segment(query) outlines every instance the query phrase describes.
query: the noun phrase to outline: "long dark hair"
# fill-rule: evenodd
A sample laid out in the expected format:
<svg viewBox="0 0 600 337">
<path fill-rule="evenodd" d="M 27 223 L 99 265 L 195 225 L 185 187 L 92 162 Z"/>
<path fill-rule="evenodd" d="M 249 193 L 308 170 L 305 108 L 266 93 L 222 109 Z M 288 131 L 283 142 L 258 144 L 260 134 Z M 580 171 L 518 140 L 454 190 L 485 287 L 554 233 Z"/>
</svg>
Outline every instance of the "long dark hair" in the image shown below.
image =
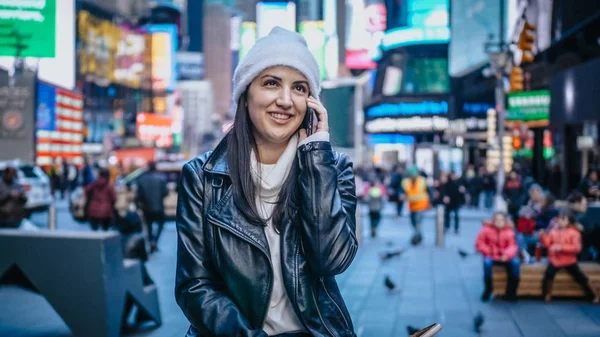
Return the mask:
<svg viewBox="0 0 600 337">
<path fill-rule="evenodd" d="M 246 104 L 246 92 L 239 99 L 233 126 L 227 137 L 227 156 L 230 177 L 232 181 L 232 192 L 234 204 L 241 213 L 250 224 L 265 227 L 268 220 L 261 217 L 256 206 L 257 188 L 252 178 L 251 171 L 251 153 L 253 149 L 259 159 L 259 151 L 253 131 L 254 127 L 250 119 Z M 293 163 L 280 191 L 271 217 L 274 228 L 279 232 L 281 228 L 284 217 L 291 216 L 292 212 L 299 208 L 299 200 L 296 176 L 300 172 L 296 156 Z"/>
</svg>

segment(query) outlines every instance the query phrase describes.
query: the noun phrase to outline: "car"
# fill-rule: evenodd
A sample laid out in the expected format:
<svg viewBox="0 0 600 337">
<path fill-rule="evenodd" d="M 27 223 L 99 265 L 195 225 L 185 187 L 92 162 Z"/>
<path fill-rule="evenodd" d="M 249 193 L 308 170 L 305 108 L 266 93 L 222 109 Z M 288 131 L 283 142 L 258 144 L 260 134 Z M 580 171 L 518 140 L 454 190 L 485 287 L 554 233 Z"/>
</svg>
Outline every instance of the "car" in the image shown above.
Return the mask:
<svg viewBox="0 0 600 337">
<path fill-rule="evenodd" d="M 161 173 L 166 177 L 169 193 L 164 200 L 165 210 L 166 219 L 174 219 L 176 214 L 177 196 L 177 184 L 183 167 L 186 161 L 162 161 L 156 163 L 157 171 Z M 115 208 L 120 216 L 124 216 L 128 209 L 129 205 L 135 202 L 135 197 L 137 189 L 137 182 L 140 177 L 147 172 L 146 168 L 139 168 L 122 178 L 117 180 L 115 184 L 116 199 Z M 85 212 L 84 210 L 86 202 L 85 195 L 83 188 L 79 188 L 71 194 L 70 206 L 70 210 L 74 219 L 78 221 L 85 221 Z"/>
<path fill-rule="evenodd" d="M 25 163 L 18 160 L 11 161 L 0 161 L 0 176 L 2 175 L 7 166 L 11 166 L 17 168 L 17 182 L 22 186 L 26 193 L 27 201 L 25 205 L 25 209 L 28 216 L 36 212 L 43 212 L 48 210 L 53 201 L 49 177 L 47 175 L 42 169 L 35 165 Z"/>
</svg>

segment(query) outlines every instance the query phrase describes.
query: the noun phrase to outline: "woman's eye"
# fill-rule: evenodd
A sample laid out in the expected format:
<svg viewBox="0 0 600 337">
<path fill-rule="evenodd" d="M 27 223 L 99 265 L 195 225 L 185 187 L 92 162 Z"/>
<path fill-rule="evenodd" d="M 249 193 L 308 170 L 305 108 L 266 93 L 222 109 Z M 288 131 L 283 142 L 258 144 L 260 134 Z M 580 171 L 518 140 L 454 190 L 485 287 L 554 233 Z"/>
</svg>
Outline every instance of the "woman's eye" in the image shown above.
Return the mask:
<svg viewBox="0 0 600 337">
<path fill-rule="evenodd" d="M 273 86 L 277 85 L 277 82 L 273 80 L 268 80 L 264 82 L 264 85 L 267 86 Z"/>
<path fill-rule="evenodd" d="M 295 85 L 295 90 L 297 90 L 304 93 L 305 92 L 307 91 L 305 87 L 301 85 L 297 85 L 296 87 Z"/>
</svg>

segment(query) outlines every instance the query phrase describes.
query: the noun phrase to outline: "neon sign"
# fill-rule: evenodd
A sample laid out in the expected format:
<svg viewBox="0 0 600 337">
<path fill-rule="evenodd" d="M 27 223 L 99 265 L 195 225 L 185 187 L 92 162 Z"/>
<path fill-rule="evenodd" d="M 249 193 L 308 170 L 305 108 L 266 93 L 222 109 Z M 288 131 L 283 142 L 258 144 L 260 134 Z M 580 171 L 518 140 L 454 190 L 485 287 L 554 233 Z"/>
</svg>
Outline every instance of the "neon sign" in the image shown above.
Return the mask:
<svg viewBox="0 0 600 337">
<path fill-rule="evenodd" d="M 440 115 L 448 113 L 448 103 L 445 101 L 438 102 L 432 101 L 423 101 L 414 103 L 410 102 L 403 102 L 392 104 L 388 103 L 375 106 L 368 109 L 366 114 L 368 118 L 397 116 L 416 115 Z"/>
<path fill-rule="evenodd" d="M 414 45 L 448 43 L 450 40 L 450 28 L 447 26 L 439 26 L 437 27 L 419 27 L 397 28 L 386 32 L 382 40 L 381 46 L 384 51 L 400 47 Z"/>
</svg>

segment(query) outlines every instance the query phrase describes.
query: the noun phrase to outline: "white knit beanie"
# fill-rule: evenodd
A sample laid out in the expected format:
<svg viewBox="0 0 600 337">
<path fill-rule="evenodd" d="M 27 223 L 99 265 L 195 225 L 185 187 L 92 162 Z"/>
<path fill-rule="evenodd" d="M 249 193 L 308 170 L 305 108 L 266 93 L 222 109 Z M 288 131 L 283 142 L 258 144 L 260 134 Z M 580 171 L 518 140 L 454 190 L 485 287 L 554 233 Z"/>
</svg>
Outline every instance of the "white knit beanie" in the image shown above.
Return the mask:
<svg viewBox="0 0 600 337">
<path fill-rule="evenodd" d="M 257 40 L 255 44 L 249 51 L 242 61 L 238 64 L 233 77 L 233 93 L 231 111 L 235 114 L 237 110 L 237 105 L 240 97 L 244 92 L 250 83 L 265 69 L 276 66 L 287 66 L 295 69 L 302 73 L 307 79 L 310 87 L 310 93 L 314 98 L 319 99 L 320 89 L 320 73 L 318 65 L 314 57 L 308 49 L 306 41 L 300 34 L 290 31 L 276 25 L 268 35 Z"/>
</svg>

